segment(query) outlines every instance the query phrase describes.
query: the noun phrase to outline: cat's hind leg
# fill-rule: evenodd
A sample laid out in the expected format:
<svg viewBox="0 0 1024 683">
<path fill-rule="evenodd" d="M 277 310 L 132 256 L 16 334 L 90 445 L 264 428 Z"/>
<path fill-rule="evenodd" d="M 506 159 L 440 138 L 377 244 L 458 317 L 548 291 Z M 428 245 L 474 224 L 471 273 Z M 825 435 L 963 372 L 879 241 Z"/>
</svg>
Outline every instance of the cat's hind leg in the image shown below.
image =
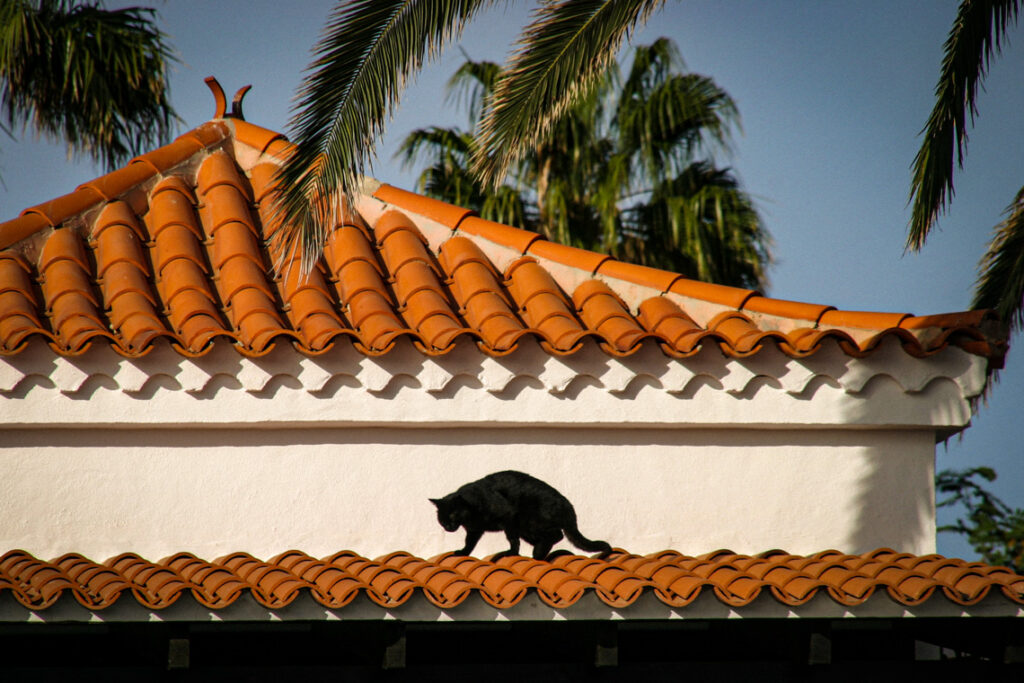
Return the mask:
<svg viewBox="0 0 1024 683">
<path fill-rule="evenodd" d="M 562 537 L 561 531 L 556 529 L 536 538 L 536 540 L 532 542 L 533 546 L 533 558 L 539 560 L 546 560 L 551 552 L 552 548 Z"/>
</svg>

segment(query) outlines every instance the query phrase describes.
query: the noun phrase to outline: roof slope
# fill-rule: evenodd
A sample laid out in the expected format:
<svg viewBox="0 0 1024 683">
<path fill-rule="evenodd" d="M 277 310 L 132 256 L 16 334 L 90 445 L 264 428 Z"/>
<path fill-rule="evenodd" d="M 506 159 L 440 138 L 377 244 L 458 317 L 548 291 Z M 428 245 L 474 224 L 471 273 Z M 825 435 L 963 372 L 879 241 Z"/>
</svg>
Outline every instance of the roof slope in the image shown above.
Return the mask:
<svg viewBox="0 0 1024 683">
<path fill-rule="evenodd" d="M 295 259 L 274 270 L 280 254 L 270 242 L 275 170 L 291 146 L 281 135 L 225 114 L 222 93 L 215 119 L 64 196 L 24 210 L 18 218 L 0 224 L 0 355 L 17 354 L 30 344 L 47 343 L 60 355 L 75 356 L 99 342 L 130 358 L 148 353 L 161 338 L 184 356 L 204 355 L 218 339 L 232 344 L 242 355 L 261 356 L 283 341 L 310 355 L 322 354 L 344 339 L 369 356 L 387 353 L 402 336 L 410 339 L 423 354 L 445 354 L 462 338 L 474 339 L 483 352 L 497 357 L 510 352 L 525 338 L 535 339 L 552 355 L 574 354 L 589 338 L 609 355 L 630 355 L 646 344 L 656 344 L 669 356 L 686 357 L 713 343 L 730 357 L 746 357 L 772 345 L 794 358 L 813 354 L 832 339 L 850 356 L 861 357 L 892 336 L 913 356 L 930 355 L 952 345 L 1001 365 L 1006 338 L 987 311 L 917 317 L 909 314 L 843 311 L 830 306 L 771 299 L 753 291 L 693 281 L 673 273 L 621 262 L 604 255 L 549 242 L 538 234 L 480 219 L 470 211 L 385 185 L 370 182 L 358 210 L 333 231 L 318 266 L 308 279 L 300 279 Z"/>
<path fill-rule="evenodd" d="M 244 553 L 234 553 L 210 562 L 182 552 L 155 563 L 126 552 L 99 564 L 77 554 L 67 554 L 46 563 L 23 551 L 9 551 L 0 558 L 0 594 L 9 593 L 25 608 L 39 611 L 53 606 L 66 591 L 83 607 L 102 611 L 123 599 L 133 599 L 148 609 L 165 609 L 187 592 L 206 608 L 224 609 L 247 594 L 268 609 L 284 608 L 305 592 L 326 608 L 343 609 L 361 594 L 380 607 L 399 607 L 418 595 L 440 608 L 452 608 L 475 596 L 497 610 L 513 607 L 533 592 L 549 607 L 561 609 L 573 606 L 588 592 L 608 606 L 622 608 L 635 604 L 646 591 L 668 607 L 685 608 L 706 591 L 726 606 L 745 607 L 765 593 L 787 606 L 800 606 L 821 594 L 846 607 L 861 605 L 877 591 L 903 606 L 915 606 L 943 598 L 962 607 L 976 604 L 991 594 L 1024 606 L 1024 578 L 1008 569 L 934 555 L 914 556 L 882 548 L 862 555 L 847 555 L 831 550 L 804 557 L 773 550 L 754 557 L 723 550 L 692 558 L 671 550 L 640 556 L 616 550 L 607 560 L 564 554 L 549 562 L 510 556 L 496 562 L 447 554 L 425 560 L 400 551 L 372 560 L 346 550 L 320 560 L 298 551 L 287 551 L 265 562 Z"/>
</svg>

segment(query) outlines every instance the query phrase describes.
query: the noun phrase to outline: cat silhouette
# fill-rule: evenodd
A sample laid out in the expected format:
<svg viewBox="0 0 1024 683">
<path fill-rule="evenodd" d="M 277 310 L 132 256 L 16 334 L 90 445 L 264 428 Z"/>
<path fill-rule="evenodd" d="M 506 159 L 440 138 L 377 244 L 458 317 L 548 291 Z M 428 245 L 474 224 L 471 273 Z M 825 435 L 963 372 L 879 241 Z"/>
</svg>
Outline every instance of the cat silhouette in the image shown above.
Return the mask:
<svg viewBox="0 0 1024 683">
<path fill-rule="evenodd" d="M 465 546 L 452 554 L 460 556 L 468 556 L 486 531 L 503 531 L 510 544 L 509 549 L 495 555 L 493 559 L 519 554 L 520 538 L 533 546 L 533 557 L 538 560 L 546 560 L 554 545 L 565 536 L 576 547 L 586 552 L 600 552 L 604 557 L 613 550 L 607 542 L 589 540 L 579 532 L 574 507 L 564 496 L 548 484 L 527 474 L 516 471 L 501 471 L 464 485 L 452 493 L 439 499 L 430 499 L 437 509 L 437 519 L 445 531 L 454 532 L 461 526 L 466 530 Z"/>
</svg>

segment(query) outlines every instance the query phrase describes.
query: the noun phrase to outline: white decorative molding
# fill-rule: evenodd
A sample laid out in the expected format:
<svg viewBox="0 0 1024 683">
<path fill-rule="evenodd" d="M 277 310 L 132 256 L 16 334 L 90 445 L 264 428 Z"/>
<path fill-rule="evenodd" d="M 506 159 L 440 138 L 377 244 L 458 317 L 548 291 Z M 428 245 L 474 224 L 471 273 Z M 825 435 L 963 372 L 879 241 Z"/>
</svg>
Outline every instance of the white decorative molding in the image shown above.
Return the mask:
<svg viewBox="0 0 1024 683">
<path fill-rule="evenodd" d="M 343 340 L 323 356 L 304 356 L 282 342 L 268 355 L 251 359 L 220 343 L 204 356 L 188 359 L 164 343 L 142 358 L 124 358 L 99 343 L 80 357 L 62 357 L 41 344 L 0 361 L 0 424 L 24 426 L 95 420 L 104 405 L 137 405 L 159 395 L 161 408 L 133 412 L 157 414 L 156 422 L 234 423 L 280 419 L 291 411 L 323 417 L 323 407 L 302 409 L 362 394 L 361 404 L 347 413 L 363 423 L 379 419 L 421 421 L 416 414 L 399 417 L 391 403 L 415 408 L 423 418 L 439 419 L 439 411 L 452 421 L 514 421 L 525 420 L 579 422 L 679 423 L 694 421 L 712 424 L 897 424 L 960 428 L 971 419 L 971 400 L 983 391 L 986 361 L 952 346 L 928 358 L 909 358 L 893 337 L 864 359 L 850 358 L 833 342 L 809 358 L 793 358 L 770 346 L 746 359 L 729 359 L 710 343 L 692 358 L 671 359 L 652 343 L 626 358 L 606 355 L 591 341 L 575 355 L 554 357 L 528 338 L 511 355 L 488 357 L 467 340 L 445 356 L 426 356 L 402 339 L 387 355 L 365 356 Z M 510 409 L 508 399 L 522 395 L 535 397 Z M 485 404 L 499 408 L 489 417 L 479 409 Z M 56 414 L 54 409 L 65 399 L 71 407 Z M 239 410 L 241 406 L 267 404 L 265 408 Z M 83 411 L 82 399 L 88 399 L 94 410 Z M 573 406 L 574 400 L 585 394 L 588 401 Z M 347 420 L 336 416 L 327 423 L 342 424 Z M 144 421 L 125 415 L 123 422 Z M 642 392 L 645 402 L 634 401 Z"/>
</svg>

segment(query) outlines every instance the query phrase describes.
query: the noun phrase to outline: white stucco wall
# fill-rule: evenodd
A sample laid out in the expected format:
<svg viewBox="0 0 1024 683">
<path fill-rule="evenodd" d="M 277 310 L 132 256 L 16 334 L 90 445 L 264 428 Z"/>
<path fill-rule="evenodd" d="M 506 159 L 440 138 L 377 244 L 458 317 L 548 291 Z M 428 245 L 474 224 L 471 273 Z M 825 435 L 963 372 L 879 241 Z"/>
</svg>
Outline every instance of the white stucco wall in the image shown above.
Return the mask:
<svg viewBox="0 0 1024 683">
<path fill-rule="evenodd" d="M 886 545 L 910 553 L 934 552 L 933 468 L 934 432 L 924 429 L 787 429 L 401 428 L 249 428 L 243 429 L 6 429 L 0 436 L 0 548 L 21 548 L 47 559 L 72 550 L 98 560 L 129 550 L 153 560 L 184 549 L 208 559 L 240 549 L 265 558 L 294 547 L 320 557 L 347 548 L 371 557 L 401 549 L 426 557 L 459 547 L 463 538 L 440 529 L 428 498 L 446 494 L 466 482 L 500 469 L 520 469 L 548 481 L 575 503 L 582 533 L 637 553 L 673 548 L 694 555 L 725 547 L 750 554 L 777 547 L 799 554 L 834 548 L 855 553 Z M 480 556 L 506 548 L 501 534 L 489 534 L 474 553 Z"/>
</svg>

